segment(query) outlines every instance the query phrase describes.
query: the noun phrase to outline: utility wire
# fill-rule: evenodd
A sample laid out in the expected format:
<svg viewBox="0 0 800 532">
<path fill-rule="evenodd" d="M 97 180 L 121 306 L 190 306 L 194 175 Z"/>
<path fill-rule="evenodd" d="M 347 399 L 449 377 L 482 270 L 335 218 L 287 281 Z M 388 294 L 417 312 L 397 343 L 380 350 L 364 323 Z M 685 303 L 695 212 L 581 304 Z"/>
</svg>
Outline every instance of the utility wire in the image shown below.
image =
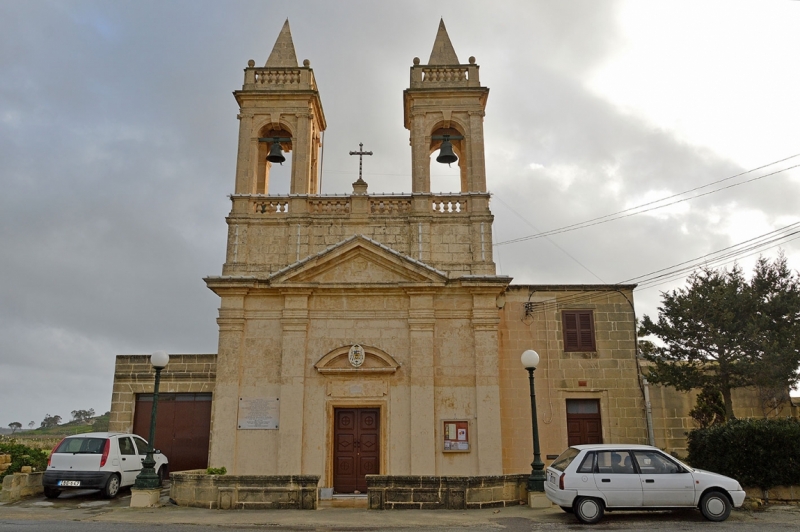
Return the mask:
<svg viewBox="0 0 800 532">
<path fill-rule="evenodd" d="M 799 156 L 800 153 L 792 156 L 722 179 L 679 193 L 606 215 L 535 234 L 495 243 L 494 246 L 500 246 L 562 233 L 593 226 L 662 208 L 682 202 L 698 198 L 758 180 L 799 167 L 799 164 L 713 190 L 687 198 L 680 199 L 643 210 L 639 209 L 706 188 L 710 186 L 754 172 Z"/>
</svg>

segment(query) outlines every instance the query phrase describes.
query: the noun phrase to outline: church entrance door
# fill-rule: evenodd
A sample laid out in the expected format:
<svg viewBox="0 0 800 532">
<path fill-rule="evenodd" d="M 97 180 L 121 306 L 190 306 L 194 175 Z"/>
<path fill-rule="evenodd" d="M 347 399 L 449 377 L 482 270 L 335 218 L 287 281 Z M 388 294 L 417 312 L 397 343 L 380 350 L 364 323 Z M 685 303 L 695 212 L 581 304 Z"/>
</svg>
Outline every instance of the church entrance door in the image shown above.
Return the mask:
<svg viewBox="0 0 800 532">
<path fill-rule="evenodd" d="M 369 474 L 379 474 L 380 446 L 380 410 L 376 408 L 335 408 L 334 413 L 334 430 L 333 485 L 335 493 L 361 493 L 366 494 L 367 488 L 365 476 Z"/>
</svg>

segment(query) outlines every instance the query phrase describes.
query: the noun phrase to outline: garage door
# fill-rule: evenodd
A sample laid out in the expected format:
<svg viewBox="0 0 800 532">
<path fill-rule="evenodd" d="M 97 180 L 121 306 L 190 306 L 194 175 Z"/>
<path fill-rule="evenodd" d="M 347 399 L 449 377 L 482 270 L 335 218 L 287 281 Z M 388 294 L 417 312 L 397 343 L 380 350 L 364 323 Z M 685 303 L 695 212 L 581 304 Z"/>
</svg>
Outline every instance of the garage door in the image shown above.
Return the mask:
<svg viewBox="0 0 800 532">
<path fill-rule="evenodd" d="M 170 471 L 178 471 L 194 469 L 205 469 L 207 466 L 209 443 L 212 397 L 211 393 L 159 393 L 157 422 L 154 446 L 168 457 Z M 147 439 L 149 435 L 153 396 L 152 394 L 137 394 L 133 432 Z"/>
</svg>

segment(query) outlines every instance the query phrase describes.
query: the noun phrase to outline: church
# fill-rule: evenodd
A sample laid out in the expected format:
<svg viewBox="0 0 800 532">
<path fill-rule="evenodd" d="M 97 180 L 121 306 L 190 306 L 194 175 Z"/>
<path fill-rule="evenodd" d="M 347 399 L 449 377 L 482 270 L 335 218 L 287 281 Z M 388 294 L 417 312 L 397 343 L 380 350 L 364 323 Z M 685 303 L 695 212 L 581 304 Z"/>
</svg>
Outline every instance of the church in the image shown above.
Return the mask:
<svg viewBox="0 0 800 532">
<path fill-rule="evenodd" d="M 319 195 L 321 136 L 327 127 L 322 101 L 309 60 L 298 62 L 287 20 L 264 66 L 249 60 L 241 89 L 234 92 L 240 110 L 237 164 L 232 183 L 226 258 L 221 274 L 204 279 L 220 300 L 218 353 L 173 355 L 161 378 L 156 444 L 170 459 L 171 472 L 225 467 L 229 478 L 302 478 L 316 493 L 371 494 L 397 480 L 468 478 L 485 486 L 500 482 L 493 495 L 451 491 L 449 507 L 508 504 L 529 472 L 532 455 L 530 388 L 520 355 L 531 348 L 541 356 L 535 374 L 538 428 L 544 462 L 548 463 L 569 445 L 581 443 L 648 443 L 645 391 L 637 358 L 633 285 L 519 285 L 496 271 L 492 243 L 491 176 L 486 176 L 483 123 L 489 93 L 474 57 L 461 62 L 441 21 L 427 63 L 415 57 L 403 95 L 404 125 L 410 136 L 410 194 L 370 194 L 368 182 L 356 175 L 349 193 Z M 154 375 L 145 355 L 122 355 L 116 361 L 110 429 L 147 435 Z M 430 169 L 437 159 L 459 165 L 460 191 L 431 191 Z M 291 152 L 290 194 L 270 195 L 270 168 Z M 246 489 L 239 484 L 230 494 L 220 487 L 207 507 L 247 507 Z M 389 501 L 386 489 L 371 507 L 399 507 L 416 499 Z"/>
</svg>

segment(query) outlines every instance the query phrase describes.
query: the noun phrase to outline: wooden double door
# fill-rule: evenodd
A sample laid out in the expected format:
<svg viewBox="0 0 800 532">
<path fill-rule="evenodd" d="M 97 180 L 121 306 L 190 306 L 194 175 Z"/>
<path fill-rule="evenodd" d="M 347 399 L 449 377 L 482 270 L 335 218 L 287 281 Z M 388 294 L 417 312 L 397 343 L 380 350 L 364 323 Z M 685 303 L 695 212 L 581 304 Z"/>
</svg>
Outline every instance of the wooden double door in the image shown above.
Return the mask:
<svg viewBox="0 0 800 532">
<path fill-rule="evenodd" d="M 367 493 L 366 474 L 380 474 L 380 408 L 335 408 L 334 413 L 334 429 L 333 488 L 336 493 Z"/>
<path fill-rule="evenodd" d="M 583 444 L 598 444 L 602 443 L 602 426 L 599 400 L 593 399 L 568 399 L 566 402 L 567 410 L 568 446 Z"/>
</svg>

